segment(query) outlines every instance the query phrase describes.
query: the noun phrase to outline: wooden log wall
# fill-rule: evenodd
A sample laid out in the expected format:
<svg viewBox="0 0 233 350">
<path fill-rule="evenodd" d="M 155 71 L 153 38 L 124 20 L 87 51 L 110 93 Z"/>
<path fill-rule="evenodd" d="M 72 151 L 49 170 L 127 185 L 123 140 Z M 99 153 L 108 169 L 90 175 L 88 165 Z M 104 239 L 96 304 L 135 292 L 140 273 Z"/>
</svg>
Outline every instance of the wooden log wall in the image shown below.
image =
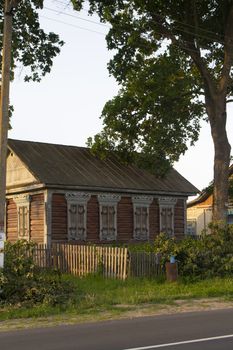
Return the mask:
<svg viewBox="0 0 233 350">
<path fill-rule="evenodd" d="M 184 237 L 185 223 L 185 219 L 184 204 L 184 200 L 182 199 L 178 199 L 174 209 L 174 229 L 175 237 L 179 239 L 183 238 Z"/>
<path fill-rule="evenodd" d="M 29 219 L 30 217 L 30 239 L 38 243 L 44 243 L 44 193 L 39 194 L 31 195 L 30 208 Z M 6 229 L 7 239 L 13 242 L 18 240 L 18 224 L 17 207 L 13 199 L 7 199 L 6 210 Z"/>
<path fill-rule="evenodd" d="M 67 203 L 64 194 L 53 194 L 52 199 L 52 241 L 66 241 L 68 240 L 67 231 Z"/>
<path fill-rule="evenodd" d="M 18 226 L 17 211 L 17 207 L 13 199 L 8 199 L 6 205 L 6 231 L 7 239 L 12 242 L 13 242 L 17 241 L 18 237 Z"/>
<path fill-rule="evenodd" d="M 60 194 L 53 194 L 52 201 L 52 242 L 65 242 L 68 240 L 67 233 L 67 203 L 64 194 Z M 118 232 L 117 237 L 117 243 L 127 243 L 134 242 L 133 233 L 133 206 L 131 198 L 122 196 L 117 208 L 117 228 Z M 87 241 L 91 243 L 100 243 L 99 236 L 99 203 L 96 195 L 92 195 L 87 204 Z M 160 232 L 160 217 L 158 200 L 154 199 L 149 209 L 149 240 L 153 241 Z M 183 237 L 184 233 L 184 221 L 185 217 L 184 210 L 184 199 L 178 199 L 174 209 L 174 227 L 175 235 L 179 238 Z M 75 243 L 82 244 L 83 242 L 75 241 Z M 100 242 L 104 244 L 106 242 Z"/>
<path fill-rule="evenodd" d="M 31 196 L 30 209 L 30 217 L 29 215 L 30 221 L 30 239 L 35 242 L 39 243 L 43 243 L 44 241 L 44 194 L 42 193 L 40 194 L 33 195 Z"/>
</svg>

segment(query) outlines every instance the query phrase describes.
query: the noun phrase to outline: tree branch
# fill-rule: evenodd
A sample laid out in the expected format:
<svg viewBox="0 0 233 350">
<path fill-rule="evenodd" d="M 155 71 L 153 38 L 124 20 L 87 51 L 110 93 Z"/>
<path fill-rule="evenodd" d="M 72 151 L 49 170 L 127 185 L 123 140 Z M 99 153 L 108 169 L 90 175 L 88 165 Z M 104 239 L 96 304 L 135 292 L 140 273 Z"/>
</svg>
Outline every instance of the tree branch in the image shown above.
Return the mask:
<svg viewBox="0 0 233 350">
<path fill-rule="evenodd" d="M 225 34 L 225 38 L 224 40 L 225 44 L 224 57 L 224 61 L 223 65 L 222 72 L 219 84 L 219 88 L 221 93 L 226 93 L 228 84 L 230 79 L 230 71 L 233 64 L 233 5 L 231 5 L 231 6 L 227 20 Z"/>
<path fill-rule="evenodd" d="M 187 54 L 190 55 L 198 69 L 204 81 L 205 89 L 207 89 L 210 96 L 213 96 L 217 93 L 215 84 L 212 79 L 211 75 L 201 57 L 200 50 L 198 46 L 195 46 L 195 32 L 193 37 L 192 38 L 192 43 L 190 38 L 182 38 L 182 40 L 178 40 L 172 32 L 172 31 L 168 29 L 169 25 L 166 21 L 166 19 L 161 20 L 161 17 L 155 16 L 154 15 L 156 22 L 159 27 L 160 34 L 164 35 L 166 38 L 170 39 L 175 46 L 177 46 Z M 165 22 L 166 26 L 164 24 Z"/>
</svg>

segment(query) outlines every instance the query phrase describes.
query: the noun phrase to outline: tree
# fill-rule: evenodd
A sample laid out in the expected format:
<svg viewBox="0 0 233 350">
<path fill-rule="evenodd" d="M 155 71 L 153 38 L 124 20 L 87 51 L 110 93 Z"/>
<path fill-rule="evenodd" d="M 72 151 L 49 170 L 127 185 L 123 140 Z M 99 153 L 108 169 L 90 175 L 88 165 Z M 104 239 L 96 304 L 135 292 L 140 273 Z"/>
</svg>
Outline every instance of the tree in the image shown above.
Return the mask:
<svg viewBox="0 0 233 350">
<path fill-rule="evenodd" d="M 37 10 L 43 7 L 43 0 L 0 0 L 0 17 L 1 21 L 0 28 L 2 34 L 0 41 L 1 84 L 0 103 L 0 165 L 1 169 L 0 176 L 0 228 L 1 238 L 5 239 L 4 231 L 5 225 L 5 202 L 6 180 L 7 135 L 9 126 L 9 89 L 10 77 L 12 80 L 14 76 L 13 72 L 18 63 L 28 68 L 25 76 L 25 80 L 40 81 L 41 77 L 51 70 L 52 62 L 52 58 L 56 56 L 60 51 L 60 47 L 63 43 L 56 34 L 52 33 L 47 34 L 40 28 Z"/>
<path fill-rule="evenodd" d="M 43 8 L 43 0 L 21 0 L 18 5 L 13 14 L 12 56 L 12 79 L 13 79 L 16 66 L 24 67 L 24 77 L 25 81 L 40 81 L 45 74 L 50 72 L 54 57 L 58 55 L 60 51 L 60 47 L 64 44 L 62 40 L 60 40 L 58 35 L 52 32 L 47 34 L 40 26 L 39 17 L 37 10 Z M 0 31 L 3 32 L 4 0 L 0 0 Z M 2 36 L 0 36 L 0 49 L 2 52 Z M 0 65 L 2 58 L 0 54 Z"/>
<path fill-rule="evenodd" d="M 108 49 L 114 50 L 114 55 L 108 65 L 109 71 L 121 86 L 118 95 L 106 104 L 102 113 L 104 127 L 102 131 L 89 141 L 95 151 L 114 150 L 126 161 L 136 161 L 148 167 L 159 168 L 163 172 L 186 151 L 188 142 L 193 143 L 198 139 L 201 119 L 206 119 L 210 124 L 215 151 L 214 162 L 214 193 L 213 216 L 215 221 L 225 219 L 228 196 L 228 173 L 231 147 L 228 141 L 226 129 L 226 103 L 230 101 L 233 91 L 232 69 L 233 59 L 233 0 L 205 0 L 165 0 L 110 0 L 101 1 L 89 0 L 89 14 L 97 13 L 102 21 L 110 23 L 110 30 L 106 37 Z M 73 0 L 74 9 L 81 10 L 84 0 Z"/>
</svg>

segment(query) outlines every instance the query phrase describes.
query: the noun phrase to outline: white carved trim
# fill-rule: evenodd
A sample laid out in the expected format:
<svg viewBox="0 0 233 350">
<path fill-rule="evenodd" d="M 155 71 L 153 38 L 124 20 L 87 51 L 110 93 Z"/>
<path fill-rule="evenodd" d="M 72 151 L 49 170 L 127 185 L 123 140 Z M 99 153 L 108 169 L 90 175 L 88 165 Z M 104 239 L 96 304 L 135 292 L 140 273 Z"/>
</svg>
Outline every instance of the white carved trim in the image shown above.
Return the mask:
<svg viewBox="0 0 233 350">
<path fill-rule="evenodd" d="M 21 195 L 13 196 L 13 199 L 17 206 L 17 207 L 20 206 L 24 206 L 30 203 L 31 199 L 31 196 L 27 194 L 28 195 Z"/>
<path fill-rule="evenodd" d="M 121 196 L 120 195 L 112 194 L 100 194 L 96 197 L 98 198 L 99 206 L 99 210 L 100 230 L 100 241 L 113 241 L 117 239 L 117 203 L 121 200 Z M 103 236 L 103 225 L 102 210 L 103 206 L 109 206 L 114 207 L 114 213 L 115 211 L 114 218 L 114 230 L 115 228 L 114 234 L 115 232 L 114 236 L 104 237 Z"/>
<path fill-rule="evenodd" d="M 83 204 L 81 205 L 87 204 L 87 203 L 91 197 L 91 194 L 82 192 L 67 192 L 65 195 L 66 201 L 70 203 L 74 203 Z"/>
<path fill-rule="evenodd" d="M 159 205 L 170 206 L 174 206 L 177 202 L 177 198 L 171 197 L 159 197 L 158 200 Z"/>
<path fill-rule="evenodd" d="M 100 194 L 96 197 L 98 197 L 98 201 L 100 205 L 111 205 L 111 206 L 116 204 L 121 200 L 121 196 L 120 195 L 112 194 Z"/>
<path fill-rule="evenodd" d="M 133 196 L 132 199 L 132 203 L 138 207 L 138 206 L 145 207 L 149 207 L 153 201 L 153 197 L 151 196 Z"/>
</svg>

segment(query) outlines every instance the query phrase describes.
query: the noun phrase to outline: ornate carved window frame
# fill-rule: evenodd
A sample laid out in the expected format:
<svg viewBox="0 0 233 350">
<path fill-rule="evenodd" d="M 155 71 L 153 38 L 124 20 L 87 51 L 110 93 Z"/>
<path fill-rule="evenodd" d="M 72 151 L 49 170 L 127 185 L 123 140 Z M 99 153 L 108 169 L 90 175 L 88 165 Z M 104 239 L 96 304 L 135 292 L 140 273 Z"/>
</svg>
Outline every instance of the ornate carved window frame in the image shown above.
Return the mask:
<svg viewBox="0 0 233 350">
<path fill-rule="evenodd" d="M 68 192 L 64 195 L 67 201 L 67 220 L 68 228 L 67 226 L 68 234 L 68 240 L 78 240 L 85 241 L 87 238 L 87 204 L 90 198 L 91 198 L 91 194 L 82 192 Z M 83 215 L 82 219 L 83 225 L 82 227 L 79 227 L 79 215 L 78 217 L 79 211 L 79 207 L 83 207 Z M 71 215 L 72 211 L 76 208 L 76 212 L 72 213 L 77 215 Z M 74 222 L 76 226 L 72 227 L 73 223 Z M 84 231 L 81 233 L 79 233 L 79 230 Z M 73 233 L 72 235 L 72 231 L 73 229 Z"/>
<path fill-rule="evenodd" d="M 120 195 L 112 194 L 99 194 L 98 197 L 99 207 L 99 211 L 100 231 L 100 241 L 113 241 L 117 239 L 117 205 L 120 200 L 121 200 L 121 196 Z M 114 231 L 111 235 L 109 232 L 105 233 L 104 234 L 103 219 L 103 208 L 106 207 L 113 207 L 114 209 L 114 214 L 113 212 L 114 217 L 113 222 L 113 231 Z"/>
<path fill-rule="evenodd" d="M 30 238 L 30 208 L 31 196 L 29 195 L 18 195 L 13 197 L 13 199 L 16 205 L 17 209 L 17 230 L 18 238 L 21 239 L 25 239 L 29 240 Z M 23 231 L 23 234 L 21 234 L 21 227 Z M 21 210 L 23 215 L 22 217 L 21 212 Z M 23 220 L 22 222 L 20 221 Z"/>
<path fill-rule="evenodd" d="M 174 209 L 177 202 L 177 198 L 171 197 L 159 197 L 158 200 L 159 205 L 160 221 L 160 232 L 162 232 L 166 234 L 171 237 L 175 236 L 174 235 Z M 167 214 L 168 210 L 170 210 L 171 216 L 171 224 L 170 230 L 169 228 L 167 228 Z M 164 228 L 163 224 L 163 220 L 162 217 L 164 214 L 166 215 L 165 220 L 166 220 L 166 224 Z M 168 229 L 172 232 L 166 232 L 169 230 Z"/>
<path fill-rule="evenodd" d="M 153 200 L 153 197 L 151 196 L 144 196 L 140 195 L 142 196 L 134 196 L 132 197 L 133 209 L 134 229 L 133 234 L 133 238 L 136 240 L 148 240 L 149 238 L 149 208 Z M 141 211 L 141 215 L 142 215 L 142 209 L 146 209 L 146 216 L 147 214 L 146 223 L 146 234 L 141 231 L 139 233 L 138 230 L 141 229 L 137 227 L 137 209 L 139 209 L 139 207 Z M 142 217 L 141 217 L 140 222 L 141 220 L 141 225 L 139 226 L 142 226 Z"/>
</svg>

